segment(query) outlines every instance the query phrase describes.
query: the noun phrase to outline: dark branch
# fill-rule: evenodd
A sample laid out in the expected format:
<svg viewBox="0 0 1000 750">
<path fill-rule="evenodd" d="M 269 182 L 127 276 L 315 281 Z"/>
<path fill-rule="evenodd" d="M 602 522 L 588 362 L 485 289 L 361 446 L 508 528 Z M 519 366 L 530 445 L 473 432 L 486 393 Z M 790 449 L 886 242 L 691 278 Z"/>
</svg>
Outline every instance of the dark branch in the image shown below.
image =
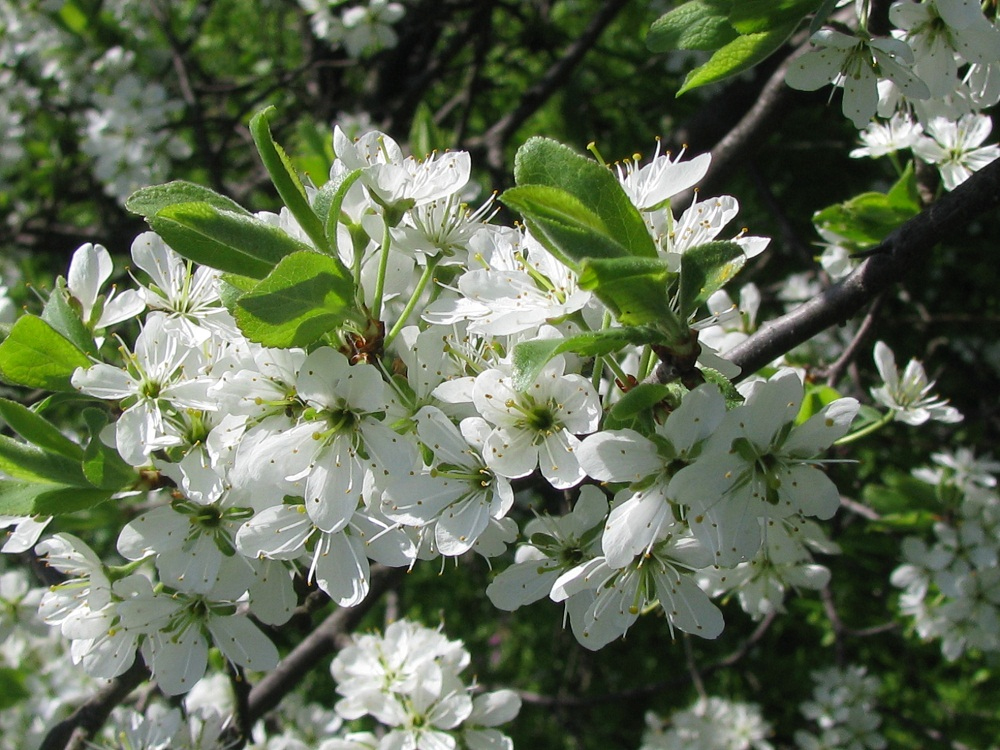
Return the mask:
<svg viewBox="0 0 1000 750">
<path fill-rule="evenodd" d="M 88 742 L 102 727 L 112 710 L 124 700 L 130 693 L 151 675 L 143 662 L 137 657 L 135 663 L 124 673 L 112 681 L 75 710 L 71 715 L 51 728 L 40 746 L 38 750 L 82 750 L 88 746 Z"/>
<path fill-rule="evenodd" d="M 907 271 L 920 267 L 926 255 L 934 245 L 950 236 L 959 236 L 966 225 L 976 217 L 1000 206 L 1000 159 L 983 169 L 953 191 L 945 195 L 918 215 L 890 234 L 850 276 L 789 313 L 769 323 L 748 339 L 729 352 L 728 358 L 742 368 L 741 378 L 751 374 L 776 358 L 828 328 L 845 322 L 881 292 L 904 277 Z"/>
</svg>

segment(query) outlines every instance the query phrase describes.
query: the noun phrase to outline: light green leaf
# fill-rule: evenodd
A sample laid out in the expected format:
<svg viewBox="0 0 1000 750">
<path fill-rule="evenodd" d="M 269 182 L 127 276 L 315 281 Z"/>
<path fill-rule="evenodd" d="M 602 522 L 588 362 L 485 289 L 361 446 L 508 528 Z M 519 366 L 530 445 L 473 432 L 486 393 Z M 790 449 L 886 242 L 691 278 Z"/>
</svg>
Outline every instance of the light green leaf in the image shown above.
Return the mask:
<svg viewBox="0 0 1000 750">
<path fill-rule="evenodd" d="M 110 499 L 113 493 L 102 489 L 42 483 L 38 483 L 1 479 L 0 484 L 0 515 L 28 516 L 33 515 L 54 516 L 63 515 L 90 508 Z"/>
<path fill-rule="evenodd" d="M 317 248 L 325 252 L 330 252 L 322 222 L 311 207 L 304 188 L 287 154 L 274 140 L 270 131 L 269 118 L 277 110 L 272 106 L 263 110 L 252 117 L 250 123 L 250 131 L 263 163 L 283 202 Z"/>
<path fill-rule="evenodd" d="M 515 181 L 518 186 L 536 185 L 554 187 L 569 193 L 599 218 L 609 235 L 631 255 L 656 258 L 656 249 L 645 223 L 636 207 L 632 204 L 617 178 L 611 170 L 553 140 L 535 137 L 528 140 L 518 151 L 515 157 Z"/>
<path fill-rule="evenodd" d="M 337 258 L 310 251 L 303 251 L 285 257 L 263 281 L 237 301 L 235 317 L 242 331 L 250 340 L 272 347 L 301 347 L 313 343 L 326 333 L 337 328 L 350 317 L 361 321 L 363 317 L 355 302 L 353 281 L 350 273 Z"/>
<path fill-rule="evenodd" d="M 818 9 L 822 4 L 822 0 L 740 0 L 733 3 L 729 21 L 736 31 L 744 35 L 765 32 L 780 25 L 798 24 L 801 20 Z"/>
<path fill-rule="evenodd" d="M 642 345 L 650 343 L 659 343 L 663 341 L 663 335 L 651 328 L 635 326 L 624 328 L 615 328 L 583 333 L 564 338 L 548 339 L 539 339 L 521 342 L 513 348 L 513 388 L 522 391 L 530 387 L 544 367 L 553 357 L 565 352 L 571 352 L 586 357 L 603 355 L 618 351 L 627 345 Z"/>
<path fill-rule="evenodd" d="M 680 288 L 679 300 L 680 316 L 686 321 L 710 295 L 722 287 L 736 275 L 745 263 L 745 256 L 740 246 L 732 242 L 710 242 L 687 250 L 681 257 Z"/>
<path fill-rule="evenodd" d="M 330 248 L 337 248 L 337 228 L 341 218 L 341 207 L 346 196 L 351 187 L 362 175 L 363 169 L 356 169 L 327 182 L 314 198 L 314 208 L 317 214 L 324 223 L 324 231 Z"/>
<path fill-rule="evenodd" d="M 667 52 L 678 49 L 699 50 L 715 50 L 735 39 L 737 33 L 730 24 L 728 16 L 733 4 L 732 0 L 692 0 L 686 2 L 662 16 L 653 23 L 646 38 L 646 45 L 652 52 Z"/>
<path fill-rule="evenodd" d="M 539 185 L 531 185 L 508 189 L 499 199 L 509 207 L 521 213 L 533 235 L 563 263 L 578 272 L 580 268 L 580 262 L 587 258 L 627 258 L 629 254 L 627 249 L 619 243 L 598 215 L 591 210 L 572 194 L 559 188 Z"/>
<path fill-rule="evenodd" d="M 894 230 L 921 211 L 921 205 L 911 164 L 887 194 L 874 192 L 862 193 L 842 203 L 830 206 L 814 214 L 813 223 L 818 228 L 826 229 L 843 238 L 845 247 L 854 252 L 860 252 L 877 246 Z"/>
<path fill-rule="evenodd" d="M 767 58 L 781 46 L 798 25 L 798 21 L 769 30 L 740 36 L 719 49 L 713 54 L 709 61 L 689 73 L 677 95 L 677 97 L 692 89 L 722 80 L 740 73 L 752 67 Z"/>
<path fill-rule="evenodd" d="M 169 205 L 147 220 L 149 224 L 176 252 L 195 262 L 225 271 L 258 278 L 265 277 L 281 259 L 291 253 L 313 249 L 293 238 L 280 229 L 253 217 L 220 209 L 208 203 L 198 202 Z"/>
<path fill-rule="evenodd" d="M 40 448 L 78 462 L 83 459 L 83 448 L 68 438 L 54 425 L 35 412 L 19 403 L 0 397 L 0 415 L 10 428 L 26 440 Z"/>
<path fill-rule="evenodd" d="M 62 455 L 45 451 L 33 445 L 21 442 L 4 435 L 0 435 L 0 471 L 12 479 L 54 484 L 64 484 L 79 487 L 91 486 L 83 474 L 79 460 L 73 460 Z"/>
<path fill-rule="evenodd" d="M 676 278 L 660 259 L 636 258 L 619 258 L 615 259 L 588 259 L 584 261 L 579 276 L 579 288 L 593 291 L 623 325 L 654 325 L 669 335 L 665 345 L 670 345 L 675 335 L 686 329 L 672 309 L 669 300 L 671 284 Z"/>
<path fill-rule="evenodd" d="M 93 356 L 97 356 L 97 348 L 92 334 L 87 328 L 77 312 L 70 304 L 67 298 L 68 293 L 65 278 L 58 277 L 55 290 L 50 294 L 41 314 L 42 319 L 49 323 L 52 327 L 84 352 Z"/>
<path fill-rule="evenodd" d="M 231 199 L 203 186 L 184 181 L 175 181 L 169 183 L 143 188 L 132 194 L 126 201 L 125 206 L 131 212 L 149 219 L 168 206 L 187 203 L 206 203 L 219 209 L 247 216 L 252 214 Z"/>
<path fill-rule="evenodd" d="M 38 316 L 24 315 L 15 322 L 7 337 L 0 345 L 0 378 L 11 384 L 54 391 L 76 392 L 69 380 L 78 367 L 88 368 L 92 363 L 87 355 Z"/>
</svg>

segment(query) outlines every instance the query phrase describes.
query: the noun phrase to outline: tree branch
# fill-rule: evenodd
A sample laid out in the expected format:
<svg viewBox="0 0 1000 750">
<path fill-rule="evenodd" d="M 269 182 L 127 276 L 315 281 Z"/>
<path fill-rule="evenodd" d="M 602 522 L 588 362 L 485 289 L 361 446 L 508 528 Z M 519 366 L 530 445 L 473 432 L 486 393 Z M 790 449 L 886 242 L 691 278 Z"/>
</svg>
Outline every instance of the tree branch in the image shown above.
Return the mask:
<svg viewBox="0 0 1000 750">
<path fill-rule="evenodd" d="M 769 323 L 728 353 L 728 358 L 742 368 L 741 378 L 753 373 L 766 364 L 829 327 L 845 322 L 881 292 L 904 277 L 907 271 L 917 267 L 935 244 L 949 236 L 955 236 L 974 218 L 1000 206 L 1000 160 L 997 160 L 891 233 L 850 276 L 789 313 Z"/>
<path fill-rule="evenodd" d="M 88 746 L 88 742 L 101 728 L 114 708 L 118 705 L 137 687 L 150 676 L 149 670 L 138 656 L 132 666 L 124 673 L 113 680 L 76 709 L 71 715 L 51 728 L 41 744 L 38 750 L 82 750 Z"/>
</svg>

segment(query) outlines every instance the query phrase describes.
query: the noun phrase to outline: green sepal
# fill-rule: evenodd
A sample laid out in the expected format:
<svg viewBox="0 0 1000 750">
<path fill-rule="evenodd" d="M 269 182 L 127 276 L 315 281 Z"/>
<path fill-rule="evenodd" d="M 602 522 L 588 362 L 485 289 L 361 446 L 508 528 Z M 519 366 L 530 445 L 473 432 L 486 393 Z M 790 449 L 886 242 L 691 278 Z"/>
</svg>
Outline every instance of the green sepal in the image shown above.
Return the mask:
<svg viewBox="0 0 1000 750">
<path fill-rule="evenodd" d="M 76 392 L 70 381 L 73 371 L 81 367 L 89 368 L 93 362 L 84 352 L 41 318 L 33 315 L 24 315 L 15 322 L 6 338 L 0 345 L 0 378 L 11 384 L 54 391 Z"/>
<path fill-rule="evenodd" d="M 293 238 L 280 229 L 254 217 L 221 209 L 206 202 L 171 204 L 148 219 L 150 226 L 179 254 L 195 262 L 221 270 L 259 278 L 266 276 L 283 257 L 301 250 L 313 250 L 309 246 Z"/>
<path fill-rule="evenodd" d="M 307 346 L 351 318 L 362 323 L 363 315 L 356 305 L 353 280 L 349 270 L 335 257 L 304 250 L 285 257 L 267 277 L 236 302 L 235 319 L 247 338 L 265 346 L 286 348 Z"/>
<path fill-rule="evenodd" d="M 720 81 L 738 74 L 761 62 L 781 47 L 798 25 L 798 20 L 769 30 L 751 34 L 742 35 L 715 51 L 709 61 L 690 72 L 676 96 L 680 95 L 695 88 Z"/>
<path fill-rule="evenodd" d="M 681 256 L 681 264 L 679 294 L 678 298 L 681 318 L 687 320 L 716 291 L 720 289 L 736 275 L 745 263 L 746 258 L 741 247 L 733 242 L 720 241 L 706 243 L 687 250 Z"/>
<path fill-rule="evenodd" d="M 512 385 L 516 390 L 523 391 L 530 387 L 544 367 L 552 358 L 562 353 L 569 352 L 585 357 L 598 356 L 616 352 L 628 345 L 642 345 L 661 342 L 663 338 L 662 334 L 654 329 L 646 327 L 635 326 L 624 328 L 614 328 L 588 332 L 564 338 L 538 339 L 517 343 L 512 352 L 513 374 Z"/>
<path fill-rule="evenodd" d="M 90 439 L 83 456 L 83 471 L 88 481 L 97 488 L 104 490 L 120 490 L 134 486 L 139 478 L 139 472 L 120 457 L 119 452 L 104 444 L 100 437 L 101 432 L 108 423 L 107 415 L 101 410 L 96 408 L 87 408 L 82 412 L 90 434 Z"/>
<path fill-rule="evenodd" d="M 65 279 L 61 276 L 56 279 L 56 288 L 50 295 L 43 308 L 41 318 L 51 325 L 54 329 L 81 350 L 90 355 L 97 356 L 98 351 L 92 334 L 78 313 L 68 301 L 68 292 Z"/>
<path fill-rule="evenodd" d="M 653 325 L 668 334 L 664 345 L 671 345 L 676 337 L 686 330 L 686 326 L 678 319 L 670 304 L 669 290 L 677 276 L 667 269 L 665 262 L 659 259 L 634 258 L 586 259 L 581 268 L 578 282 L 581 289 L 593 291 L 623 325 L 632 326 Z"/>
<path fill-rule="evenodd" d="M 206 203 L 219 209 L 247 216 L 251 213 L 231 199 L 203 186 L 184 181 L 175 181 L 164 184 L 143 188 L 134 193 L 126 200 L 125 207 L 131 212 L 149 219 L 168 206 L 190 203 Z"/>
<path fill-rule="evenodd" d="M 253 116 L 250 121 L 250 131 L 262 161 L 282 201 L 317 248 L 325 252 L 330 251 L 323 224 L 310 205 L 305 189 L 285 151 L 273 140 L 268 119 L 277 110 L 271 105 Z"/>
<path fill-rule="evenodd" d="M 732 41 L 738 35 L 729 22 L 729 13 L 734 3 L 730 0 L 690 0 L 673 9 L 653 22 L 646 38 L 646 47 L 654 52 L 669 52 L 677 49 L 713 51 Z"/>
<path fill-rule="evenodd" d="M 715 384 L 720 390 L 724 398 L 727 410 L 731 410 L 744 403 L 745 399 L 739 392 L 731 380 L 717 370 L 710 367 L 698 366 L 706 382 Z"/>
<path fill-rule="evenodd" d="M 609 235 L 625 248 L 628 255 L 650 257 L 657 257 L 656 248 L 641 214 L 629 199 L 618 179 L 611 170 L 588 157 L 580 155 L 568 147 L 550 139 L 532 137 L 516 153 L 514 171 L 516 186 L 536 185 L 558 188 L 571 194 L 599 218 Z M 575 254 L 578 259 L 583 254 Z"/>
<path fill-rule="evenodd" d="M 0 415 L 10 428 L 28 442 L 47 452 L 58 454 L 73 461 L 81 461 L 84 454 L 83 448 L 68 438 L 54 425 L 37 413 L 19 403 L 0 397 Z"/>
</svg>

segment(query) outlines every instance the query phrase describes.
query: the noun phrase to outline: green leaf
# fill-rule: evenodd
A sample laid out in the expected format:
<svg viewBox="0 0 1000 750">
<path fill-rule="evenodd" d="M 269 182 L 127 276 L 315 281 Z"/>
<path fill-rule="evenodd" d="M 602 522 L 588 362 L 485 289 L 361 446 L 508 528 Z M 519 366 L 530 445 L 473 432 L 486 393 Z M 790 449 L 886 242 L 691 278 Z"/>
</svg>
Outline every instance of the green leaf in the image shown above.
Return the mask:
<svg viewBox="0 0 1000 750">
<path fill-rule="evenodd" d="M 15 668 L 2 667 L 0 671 L 0 710 L 11 708 L 30 697 L 31 693 L 26 684 L 27 673 Z"/>
<path fill-rule="evenodd" d="M 781 25 L 797 24 L 804 18 L 818 9 L 822 4 L 822 0 L 740 0 L 733 3 L 732 11 L 729 15 L 729 22 L 736 31 L 744 35 L 764 32 Z"/>
<path fill-rule="evenodd" d="M 88 481 L 97 488 L 105 490 L 120 490 L 134 486 L 139 477 L 138 471 L 121 458 L 118 452 L 104 443 L 100 437 L 101 432 L 108 423 L 108 417 L 101 409 L 89 408 L 82 412 L 90 434 L 90 440 L 83 456 L 83 471 Z"/>
<path fill-rule="evenodd" d="M 781 46 L 799 24 L 796 22 L 753 34 L 742 35 L 717 50 L 707 62 L 689 73 L 676 96 L 698 87 L 717 82 L 740 73 L 752 67 L 767 58 Z"/>
<path fill-rule="evenodd" d="M 330 248 L 337 248 L 337 228 L 341 218 L 341 207 L 346 196 L 351 187 L 362 175 L 363 169 L 356 169 L 327 182 L 314 199 L 314 207 L 318 215 L 324 223 L 324 229 Z"/>
<path fill-rule="evenodd" d="M 813 215 L 814 226 L 833 232 L 844 240 L 843 244 L 851 251 L 858 252 L 877 246 L 894 230 L 921 211 L 921 205 L 911 164 L 887 194 L 871 192 L 860 194 L 840 204 L 829 206 Z"/>
<path fill-rule="evenodd" d="M 835 10 L 839 0 L 823 0 L 815 14 L 810 24 L 809 31 L 810 36 L 821 29 L 825 24 L 827 19 Z"/>
<path fill-rule="evenodd" d="M 68 438 L 54 425 L 35 412 L 19 403 L 0 397 L 0 415 L 10 428 L 26 440 L 44 450 L 61 455 L 76 462 L 83 459 L 83 448 Z"/>
<path fill-rule="evenodd" d="M 580 262 L 587 258 L 627 258 L 629 254 L 627 249 L 619 243 L 603 222 L 600 217 L 569 192 L 555 187 L 533 185 L 508 189 L 499 199 L 509 207 L 521 213 L 532 232 L 561 262 L 579 273 Z"/>
<path fill-rule="evenodd" d="M 675 397 L 679 399 L 678 389 L 684 388 L 678 384 L 642 383 L 627 391 L 612 407 L 605 419 L 604 430 L 631 428 L 643 432 L 652 431 L 652 411 L 655 406 L 666 399 Z"/>
<path fill-rule="evenodd" d="M 558 188 L 569 193 L 600 219 L 610 236 L 631 255 L 656 258 L 656 249 L 645 223 L 636 207 L 632 204 L 617 178 L 611 170 L 553 140 L 535 137 L 529 139 L 518 151 L 515 157 L 515 181 L 518 186 L 537 185 Z"/>
<path fill-rule="evenodd" d="M 579 276 L 579 288 L 593 291 L 623 325 L 654 325 L 671 335 L 687 329 L 672 310 L 669 299 L 669 290 L 676 276 L 669 271 L 664 262 L 658 259 L 636 258 L 618 258 L 614 259 L 588 259 L 584 261 Z M 664 345 L 671 345 L 669 339 Z"/>
<path fill-rule="evenodd" d="M 570 352 L 586 357 L 603 355 L 618 351 L 627 345 L 641 345 L 661 342 L 663 338 L 659 332 L 651 328 L 643 327 L 629 327 L 607 329 L 579 334 L 565 338 L 539 339 L 521 342 L 513 348 L 513 387 L 517 390 L 522 391 L 530 387 L 544 367 L 551 359 L 561 353 Z"/>
<path fill-rule="evenodd" d="M 250 123 L 250 131 L 263 163 L 283 202 L 318 249 L 329 253 L 330 249 L 325 234 L 323 224 L 311 207 L 304 188 L 287 154 L 274 140 L 270 131 L 269 118 L 277 110 L 272 106 L 263 110 L 252 117 Z"/>
<path fill-rule="evenodd" d="M 77 312 L 68 301 L 68 292 L 64 277 L 59 277 L 56 282 L 56 288 L 47 300 L 42 312 L 41 317 L 58 332 L 87 354 L 97 356 L 98 352 L 93 336 L 84 323 Z"/>
<path fill-rule="evenodd" d="M 0 435 L 0 469 L 5 475 L 17 480 L 55 484 L 71 485 L 77 487 L 89 487 L 90 485 L 82 471 L 79 460 L 73 460 L 63 455 L 47 452 L 36 446 L 21 442 L 7 436 Z"/>
<path fill-rule="evenodd" d="M 0 482 L 0 514 L 22 516 L 34 515 L 53 516 L 62 515 L 90 508 L 108 500 L 114 494 L 102 489 L 28 482 L 3 479 Z"/>
<path fill-rule="evenodd" d="M 234 201 L 208 188 L 185 181 L 176 181 L 168 183 L 144 188 L 132 194 L 126 201 L 125 205 L 128 210 L 149 219 L 168 206 L 190 203 L 206 203 L 218 209 L 248 216 L 252 214 Z"/>
<path fill-rule="evenodd" d="M 171 204 L 148 219 L 150 225 L 176 252 L 195 262 L 225 271 L 258 278 L 265 277 L 283 257 L 301 250 L 313 250 L 309 246 L 293 238 L 280 229 L 254 217 L 221 209 L 206 202 Z"/>
<path fill-rule="evenodd" d="M 7 337 L 0 345 L 0 378 L 11 384 L 54 391 L 76 392 L 69 380 L 78 367 L 88 368 L 92 363 L 85 353 L 39 317 L 25 314 L 15 322 Z"/>
<path fill-rule="evenodd" d="M 722 287 L 738 273 L 745 263 L 745 254 L 737 243 L 720 241 L 703 244 L 686 251 L 681 257 L 679 305 L 681 318 L 687 320 L 710 295 Z"/>
<path fill-rule="evenodd" d="M 733 4 L 732 0 L 690 0 L 662 16 L 653 23 L 646 38 L 646 45 L 652 52 L 667 52 L 677 49 L 700 50 L 715 50 L 735 39 L 738 34 L 729 23 L 728 15 Z"/>
<path fill-rule="evenodd" d="M 220 276 L 219 291 L 219 295 L 223 304 L 230 313 L 234 313 L 238 300 L 246 293 L 252 291 L 255 286 L 259 283 L 260 280 L 236 274 L 225 273 Z"/>
<path fill-rule="evenodd" d="M 303 251 L 285 257 L 263 281 L 237 301 L 235 317 L 242 331 L 250 340 L 272 347 L 302 347 L 312 343 L 328 332 L 338 327 L 348 318 L 362 319 L 362 314 L 356 307 L 353 282 L 350 272 L 337 258 L 310 251 Z"/>
<path fill-rule="evenodd" d="M 800 410 L 795 420 L 795 424 L 801 424 L 820 411 L 827 405 L 840 398 L 841 394 L 833 388 L 822 384 L 812 383 L 807 383 L 803 400 Z"/>
<path fill-rule="evenodd" d="M 303 118 L 297 121 L 295 128 L 297 146 L 293 160 L 299 171 L 307 175 L 315 185 L 322 186 L 329 180 L 330 172 L 334 159 L 332 144 L 332 131 L 328 124 L 307 118 Z"/>
<path fill-rule="evenodd" d="M 434 152 L 448 148 L 452 140 L 435 123 L 432 110 L 425 102 L 421 101 L 414 113 L 410 128 L 408 140 L 410 151 L 416 158 L 425 158 Z"/>
</svg>

